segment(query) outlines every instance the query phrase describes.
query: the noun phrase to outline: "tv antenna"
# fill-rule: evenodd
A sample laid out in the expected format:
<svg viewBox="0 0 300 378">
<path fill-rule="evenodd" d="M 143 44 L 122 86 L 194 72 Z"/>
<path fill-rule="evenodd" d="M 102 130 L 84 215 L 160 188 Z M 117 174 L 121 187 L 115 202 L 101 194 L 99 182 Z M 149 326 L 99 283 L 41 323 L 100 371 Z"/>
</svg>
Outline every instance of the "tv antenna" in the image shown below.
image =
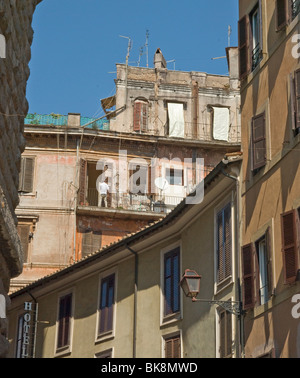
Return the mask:
<svg viewBox="0 0 300 378">
<path fill-rule="evenodd" d="M 148 60 L 148 45 L 149 37 L 150 33 L 149 35 L 149 30 L 146 30 L 146 41 L 145 43 L 140 49 L 138 64 L 139 67 L 140 65 L 142 55 L 146 54 L 146 65 L 147 69 L 149 67 Z M 144 54 L 144 47 L 146 48 L 146 52 Z"/>
<path fill-rule="evenodd" d="M 230 25 L 228 25 L 228 47 L 230 47 L 231 39 L 232 29 Z M 213 60 L 228 58 L 225 56 L 220 56 L 222 57 L 217 57 L 211 59 Z"/>
<path fill-rule="evenodd" d="M 119 37 L 128 39 L 127 55 L 126 56 L 126 66 L 128 65 L 129 55 L 130 57 L 130 52 L 132 48 L 132 41 L 130 37 L 119 35 Z"/>
</svg>

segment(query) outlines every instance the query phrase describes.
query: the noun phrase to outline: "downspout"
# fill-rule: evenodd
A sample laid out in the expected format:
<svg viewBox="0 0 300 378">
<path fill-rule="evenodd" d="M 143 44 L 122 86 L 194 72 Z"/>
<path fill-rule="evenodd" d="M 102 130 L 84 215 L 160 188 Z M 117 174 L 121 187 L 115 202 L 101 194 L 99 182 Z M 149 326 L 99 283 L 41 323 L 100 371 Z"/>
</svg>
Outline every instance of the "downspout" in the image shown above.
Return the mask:
<svg viewBox="0 0 300 378">
<path fill-rule="evenodd" d="M 244 348 L 244 314 L 242 306 L 242 297 L 240 279 L 240 253 L 239 249 L 240 241 L 240 208 L 239 199 L 240 185 L 239 178 L 235 176 L 229 174 L 225 171 L 223 166 L 221 169 L 222 174 L 230 179 L 234 180 L 236 183 L 236 206 L 237 212 L 236 210 L 237 216 L 236 214 L 237 220 L 236 240 L 237 250 L 238 248 L 237 255 L 237 269 L 238 273 L 237 277 L 238 287 L 238 299 L 241 304 L 240 309 L 241 313 L 239 317 L 240 317 L 240 342 L 241 346 L 240 351 L 240 355 L 243 359 L 245 357 Z M 228 164 L 228 160 L 223 159 L 223 164 Z"/>
<path fill-rule="evenodd" d="M 125 247 L 134 255 L 135 259 L 135 268 L 134 297 L 134 307 L 133 326 L 133 358 L 136 358 L 136 345 L 137 325 L 137 295 L 138 275 L 138 256 L 137 252 L 132 249 L 126 244 Z"/>
</svg>

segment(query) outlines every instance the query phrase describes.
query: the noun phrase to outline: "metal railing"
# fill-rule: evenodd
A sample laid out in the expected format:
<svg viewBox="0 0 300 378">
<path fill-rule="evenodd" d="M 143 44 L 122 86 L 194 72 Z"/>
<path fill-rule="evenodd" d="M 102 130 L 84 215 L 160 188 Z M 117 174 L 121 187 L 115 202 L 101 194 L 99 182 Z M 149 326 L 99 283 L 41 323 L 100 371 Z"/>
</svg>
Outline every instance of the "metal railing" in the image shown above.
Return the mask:
<svg viewBox="0 0 300 378">
<path fill-rule="evenodd" d="M 261 51 L 261 47 L 259 43 L 258 43 L 254 49 L 253 48 L 252 55 L 252 70 L 254 70 L 258 65 L 261 60 L 262 56 Z"/>
<path fill-rule="evenodd" d="M 115 209 L 130 211 L 150 212 L 161 213 L 168 213 L 173 209 L 182 201 L 184 197 L 176 196 L 170 196 L 155 194 L 149 195 L 125 193 L 109 193 L 107 197 L 107 208 L 117 210 Z M 104 202 L 100 203 L 101 199 L 99 194 L 96 188 L 89 188 L 87 192 L 87 196 L 86 201 L 79 206 L 88 207 L 96 207 L 100 208 L 105 206 Z"/>
<path fill-rule="evenodd" d="M 293 19 L 299 14 L 300 10 L 300 0 L 291 0 L 291 7 L 292 19 Z"/>
</svg>

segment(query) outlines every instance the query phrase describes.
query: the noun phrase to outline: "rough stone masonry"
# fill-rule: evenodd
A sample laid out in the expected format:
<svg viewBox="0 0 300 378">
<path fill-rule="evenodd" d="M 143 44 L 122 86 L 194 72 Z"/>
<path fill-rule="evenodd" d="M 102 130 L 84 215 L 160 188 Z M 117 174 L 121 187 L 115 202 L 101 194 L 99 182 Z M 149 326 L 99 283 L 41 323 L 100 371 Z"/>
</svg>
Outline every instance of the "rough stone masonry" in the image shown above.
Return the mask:
<svg viewBox="0 0 300 378">
<path fill-rule="evenodd" d="M 21 155 L 25 147 L 25 139 L 23 135 L 24 127 L 24 118 L 28 110 L 28 104 L 26 98 L 26 87 L 30 72 L 28 66 L 31 56 L 31 46 L 33 38 L 32 20 L 35 7 L 42 0 L 0 0 L 0 37 L 1 45 L 0 68 L 0 295 L 5 298 L 5 306 L 9 304 L 8 292 L 11 278 L 19 275 L 22 271 L 23 263 L 22 250 L 17 231 L 17 219 L 15 213 L 15 209 L 19 201 L 18 193 L 19 175 L 21 160 Z M 0 357 L 5 357 L 8 350 L 8 342 L 6 338 L 7 328 L 6 318 L 0 317 Z"/>
</svg>

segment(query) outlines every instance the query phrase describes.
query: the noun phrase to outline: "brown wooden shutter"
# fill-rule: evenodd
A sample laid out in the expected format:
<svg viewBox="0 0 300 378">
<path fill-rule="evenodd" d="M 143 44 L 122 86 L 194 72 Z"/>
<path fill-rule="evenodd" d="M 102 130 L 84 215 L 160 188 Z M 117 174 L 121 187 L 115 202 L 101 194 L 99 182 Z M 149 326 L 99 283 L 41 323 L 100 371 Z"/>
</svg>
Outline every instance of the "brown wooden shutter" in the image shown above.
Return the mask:
<svg viewBox="0 0 300 378">
<path fill-rule="evenodd" d="M 253 252 L 253 248 L 252 243 L 242 247 L 242 269 L 243 291 L 243 306 L 244 310 L 246 310 L 254 307 L 255 299 L 254 276 L 254 269 Z"/>
<path fill-rule="evenodd" d="M 86 199 L 87 179 L 87 161 L 83 159 L 80 159 L 79 176 L 79 189 L 78 196 L 79 204 L 83 205 L 85 203 Z"/>
<path fill-rule="evenodd" d="M 71 314 L 72 298 L 72 294 L 69 294 L 65 296 L 61 298 L 60 297 L 59 306 L 58 333 L 57 348 L 60 348 L 69 345 L 70 339 L 70 326 Z"/>
<path fill-rule="evenodd" d="M 222 212 L 219 212 L 217 216 L 217 231 L 218 235 L 217 239 L 218 257 L 218 273 L 217 271 L 218 282 L 220 282 L 225 278 L 224 275 L 224 268 L 223 249 L 223 241 L 224 237 L 223 232 L 223 219 Z"/>
<path fill-rule="evenodd" d="M 93 234 L 91 230 L 86 230 L 82 235 L 82 257 L 84 257 L 90 254 L 92 250 L 92 240 Z"/>
<path fill-rule="evenodd" d="M 232 353 L 232 314 L 227 311 L 225 312 L 226 316 L 226 357 L 231 357 Z"/>
<path fill-rule="evenodd" d="M 141 123 L 141 130 L 145 132 L 146 130 L 147 132 L 148 115 L 148 104 L 144 103 L 142 105 L 142 111 L 141 118 L 142 116 Z"/>
<path fill-rule="evenodd" d="M 287 0 L 276 0 L 276 30 L 278 31 L 285 27 L 287 25 L 288 17 L 288 11 Z"/>
<path fill-rule="evenodd" d="M 296 215 L 296 211 L 291 211 L 281 215 L 282 235 L 282 246 L 283 262 L 284 278 L 284 282 L 287 284 L 295 282 L 297 274 L 298 268 L 298 249 L 297 236 Z"/>
<path fill-rule="evenodd" d="M 266 163 L 266 148 L 265 125 L 265 112 L 252 119 L 252 156 L 252 166 L 253 170 L 263 167 Z"/>
<path fill-rule="evenodd" d="M 296 114 L 297 116 L 296 107 L 296 99 L 295 82 L 294 75 L 292 74 L 290 74 L 290 99 L 291 113 L 291 117 L 292 129 L 295 130 L 296 128 Z"/>
<path fill-rule="evenodd" d="M 165 340 L 165 358 L 181 358 L 181 353 L 180 336 L 176 336 Z"/>
<path fill-rule="evenodd" d="M 134 115 L 133 130 L 136 131 L 140 131 L 141 129 L 141 118 L 142 104 L 139 102 L 135 102 L 134 107 Z"/>
<path fill-rule="evenodd" d="M 294 98 L 295 104 L 295 126 L 296 128 L 300 128 L 300 69 L 295 72 L 295 100 Z"/>
<path fill-rule="evenodd" d="M 246 14 L 242 19 L 239 20 L 238 25 L 239 50 L 239 62 L 240 78 L 241 80 L 248 74 L 249 70 L 249 18 Z"/>
<path fill-rule="evenodd" d="M 18 225 L 17 228 L 23 252 L 23 256 L 24 262 L 28 262 L 28 255 L 29 241 L 30 225 Z"/>
<path fill-rule="evenodd" d="M 92 237 L 92 252 L 96 252 L 101 248 L 102 240 L 102 232 L 100 231 L 94 231 Z"/>
</svg>

